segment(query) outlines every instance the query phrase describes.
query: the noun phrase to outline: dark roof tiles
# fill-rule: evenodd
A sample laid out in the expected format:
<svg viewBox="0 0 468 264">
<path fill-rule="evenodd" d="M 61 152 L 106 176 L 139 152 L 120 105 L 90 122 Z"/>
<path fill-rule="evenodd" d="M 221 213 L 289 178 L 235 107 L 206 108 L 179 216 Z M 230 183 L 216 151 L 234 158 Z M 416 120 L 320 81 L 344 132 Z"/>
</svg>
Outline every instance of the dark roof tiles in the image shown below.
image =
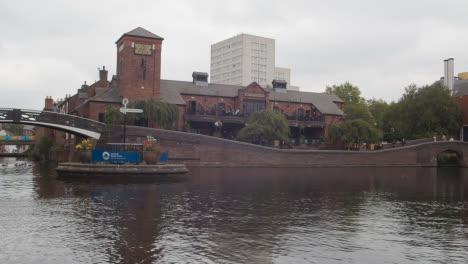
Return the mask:
<svg viewBox="0 0 468 264">
<path fill-rule="evenodd" d="M 139 27 L 136 28 L 128 32 L 123 34 L 116 42 L 117 43 L 125 36 L 130 36 L 146 38 L 162 40 L 164 40 L 165 39 L 143 28 Z"/>
<path fill-rule="evenodd" d="M 183 81 L 161 80 L 161 100 L 172 104 L 185 105 L 185 102 L 180 94 L 185 94 L 207 96 L 232 97 L 238 97 L 238 91 L 247 87 L 221 84 L 215 84 L 211 83 L 206 86 L 198 86 L 190 82 Z M 335 102 L 342 103 L 343 101 L 335 95 L 319 93 L 292 91 L 287 91 L 287 93 L 280 93 L 276 92 L 272 89 L 266 89 L 264 90 L 270 93 L 270 100 L 301 103 L 310 103 L 316 106 L 321 113 L 335 115 L 342 115 L 344 114 L 342 110 L 338 108 Z"/>
</svg>

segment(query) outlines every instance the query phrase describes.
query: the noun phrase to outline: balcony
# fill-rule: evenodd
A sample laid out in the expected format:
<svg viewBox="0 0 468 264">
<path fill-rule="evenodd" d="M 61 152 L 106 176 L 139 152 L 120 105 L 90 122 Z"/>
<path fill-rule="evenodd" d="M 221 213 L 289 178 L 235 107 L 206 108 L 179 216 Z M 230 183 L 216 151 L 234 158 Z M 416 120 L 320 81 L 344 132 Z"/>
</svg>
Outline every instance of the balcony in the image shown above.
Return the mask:
<svg viewBox="0 0 468 264">
<path fill-rule="evenodd" d="M 185 121 L 190 122 L 213 122 L 213 123 L 219 120 L 223 123 L 228 124 L 245 124 L 247 119 L 241 115 L 234 116 L 232 115 L 220 115 L 217 117 L 216 115 L 210 114 L 204 113 L 206 114 L 193 113 L 187 112 L 184 116 Z"/>
<path fill-rule="evenodd" d="M 288 122 L 291 127 L 311 127 L 324 128 L 326 125 L 323 117 L 322 116 L 318 117 L 310 117 L 306 116 L 304 117 L 300 117 L 296 119 L 295 117 L 288 116 L 286 117 L 288 121 Z"/>
<path fill-rule="evenodd" d="M 217 115 L 205 114 L 201 114 L 195 113 L 197 114 L 191 113 L 187 113 L 185 114 L 184 115 L 184 120 L 188 122 L 215 122 L 218 120 L 216 116 Z"/>
<path fill-rule="evenodd" d="M 190 122 L 206 122 L 213 123 L 219 120 L 224 124 L 245 124 L 248 118 L 244 117 L 242 114 L 234 115 L 222 113 L 217 116 L 209 112 L 206 112 L 202 114 L 197 112 L 188 112 L 184 116 L 185 121 Z M 298 117 L 296 121 L 296 116 L 288 116 L 284 115 L 288 121 L 289 126 L 294 127 L 307 127 L 324 128 L 326 125 L 323 116 L 317 117 L 307 117 L 309 116 L 302 117 Z"/>
<path fill-rule="evenodd" d="M 223 116 L 219 116 L 220 121 L 224 124 L 244 124 L 247 122 L 247 118 L 246 118 L 242 116 L 234 116 L 227 115 Z"/>
</svg>

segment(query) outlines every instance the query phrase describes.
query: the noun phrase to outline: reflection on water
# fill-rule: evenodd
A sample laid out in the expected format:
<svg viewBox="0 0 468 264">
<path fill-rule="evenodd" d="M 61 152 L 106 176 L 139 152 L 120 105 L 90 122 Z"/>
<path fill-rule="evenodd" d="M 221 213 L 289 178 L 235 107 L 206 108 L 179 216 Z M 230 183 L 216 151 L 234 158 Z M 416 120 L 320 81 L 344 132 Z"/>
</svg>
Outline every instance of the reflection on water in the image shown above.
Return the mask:
<svg viewBox="0 0 468 264">
<path fill-rule="evenodd" d="M 272 263 L 466 263 L 468 246 L 468 170 L 453 168 L 434 169 L 409 168 L 246 169 L 192 168 L 185 182 L 142 184 L 106 184 L 91 182 L 66 182 L 57 180 L 52 165 L 37 165 L 20 171 L 1 169 L 0 177 L 0 263 Z"/>
</svg>

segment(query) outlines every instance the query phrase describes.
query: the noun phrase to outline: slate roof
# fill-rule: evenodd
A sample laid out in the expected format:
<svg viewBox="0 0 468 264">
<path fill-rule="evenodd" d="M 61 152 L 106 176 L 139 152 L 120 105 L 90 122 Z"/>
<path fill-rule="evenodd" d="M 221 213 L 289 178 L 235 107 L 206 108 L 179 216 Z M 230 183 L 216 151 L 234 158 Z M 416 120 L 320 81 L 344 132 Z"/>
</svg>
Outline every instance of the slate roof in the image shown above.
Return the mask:
<svg viewBox="0 0 468 264">
<path fill-rule="evenodd" d="M 468 80 L 455 80 L 454 87 L 454 92 L 453 96 L 461 96 L 468 95 Z"/>
<path fill-rule="evenodd" d="M 89 101 L 101 102 L 116 103 L 120 103 L 122 100 L 118 91 L 116 88 L 96 88 L 96 96 L 92 97 Z"/>
<path fill-rule="evenodd" d="M 172 104 L 185 105 L 185 101 L 182 99 L 181 94 L 201 95 L 208 96 L 231 97 L 238 97 L 238 91 L 247 87 L 230 85 L 209 83 L 208 86 L 197 86 L 191 82 L 183 81 L 165 80 L 161 80 L 161 100 Z M 263 89 L 270 93 L 270 100 L 303 103 L 310 103 L 316 106 L 321 113 L 335 115 L 344 115 L 343 111 L 338 108 L 334 102 L 342 103 L 343 101 L 335 95 L 320 93 L 293 91 L 287 91 L 287 93 L 280 93 L 276 92 L 272 89 Z"/>
<path fill-rule="evenodd" d="M 288 90 L 287 93 L 274 92 L 276 91 L 267 89 L 265 90 L 270 90 L 270 101 L 272 100 L 288 102 L 305 103 L 310 103 L 314 105 L 320 112 L 324 114 L 337 115 L 344 115 L 344 112 L 338 108 L 335 102 L 342 103 L 344 102 L 338 96 L 330 94 L 322 93 L 305 92 Z"/>
<path fill-rule="evenodd" d="M 116 44 L 125 36 L 130 36 L 147 38 L 154 39 L 163 40 L 165 39 L 143 28 L 139 27 L 136 28 L 128 32 L 123 34 L 116 42 Z"/>
<path fill-rule="evenodd" d="M 119 93 L 117 89 L 115 88 L 96 88 L 96 95 L 93 97 L 85 101 L 74 109 L 69 112 L 71 113 L 80 109 L 87 105 L 91 102 L 112 103 L 119 103 L 121 102 L 121 98 Z"/>
</svg>

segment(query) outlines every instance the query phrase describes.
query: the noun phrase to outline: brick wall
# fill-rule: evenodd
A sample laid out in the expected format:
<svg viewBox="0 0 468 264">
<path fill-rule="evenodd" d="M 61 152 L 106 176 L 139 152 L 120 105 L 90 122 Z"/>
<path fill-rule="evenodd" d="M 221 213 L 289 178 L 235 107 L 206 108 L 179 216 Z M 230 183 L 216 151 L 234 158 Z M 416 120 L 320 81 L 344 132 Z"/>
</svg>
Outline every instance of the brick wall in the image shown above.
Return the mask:
<svg viewBox="0 0 468 264">
<path fill-rule="evenodd" d="M 131 101 L 144 98 L 160 98 L 160 86 L 161 64 L 161 56 L 162 40 L 144 38 L 128 36 L 124 36 L 117 44 L 117 77 L 119 81 L 118 89 L 123 98 L 127 98 Z M 135 54 L 132 43 L 155 45 L 155 48 L 150 56 L 145 55 Z M 144 61 L 145 77 L 142 77 L 142 61 Z"/>
<path fill-rule="evenodd" d="M 456 103 L 460 105 L 463 111 L 463 123 L 464 125 L 468 125 L 468 96 L 464 95 L 465 96 L 461 96 L 453 97 Z"/>
<path fill-rule="evenodd" d="M 468 151 L 468 143 L 458 142 L 431 142 L 418 145 L 378 151 L 339 151 L 295 150 L 277 149 L 196 134 L 165 130 L 151 129 L 140 127 L 127 127 L 127 142 L 136 142 L 150 135 L 160 140 L 162 148 L 170 152 L 170 159 L 174 161 L 243 164 L 256 164 L 290 166 L 288 165 L 321 166 L 352 165 L 396 165 L 437 166 L 437 154 L 446 150 L 457 151 L 462 159 L 466 159 L 463 153 Z M 107 133 L 103 134 L 100 142 L 121 142 L 121 128 L 110 126 L 106 128 Z"/>
</svg>

